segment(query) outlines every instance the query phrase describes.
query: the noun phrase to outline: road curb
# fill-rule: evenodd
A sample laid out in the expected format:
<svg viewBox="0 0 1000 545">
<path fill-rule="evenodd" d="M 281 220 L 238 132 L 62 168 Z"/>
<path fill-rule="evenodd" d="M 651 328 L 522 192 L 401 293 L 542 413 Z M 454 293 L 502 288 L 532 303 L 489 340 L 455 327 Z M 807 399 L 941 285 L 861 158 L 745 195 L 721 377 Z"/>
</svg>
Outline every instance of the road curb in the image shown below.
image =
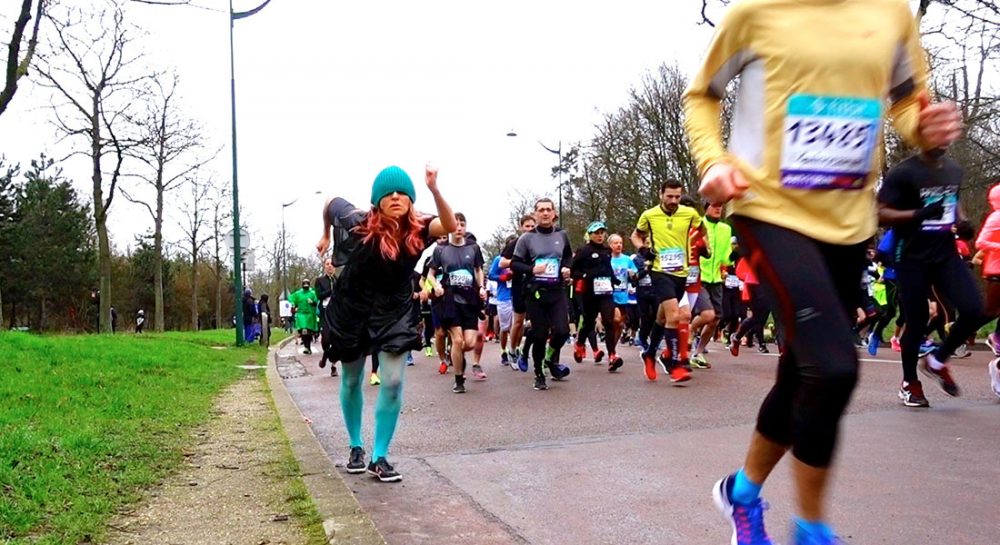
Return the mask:
<svg viewBox="0 0 1000 545">
<path fill-rule="evenodd" d="M 288 438 L 294 455 L 299 464 L 302 478 L 322 520 L 328 543 L 340 545 L 386 545 L 384 538 L 379 532 L 325 452 L 292 399 L 277 371 L 277 353 L 295 337 L 290 337 L 269 350 L 266 377 L 279 418 Z"/>
</svg>

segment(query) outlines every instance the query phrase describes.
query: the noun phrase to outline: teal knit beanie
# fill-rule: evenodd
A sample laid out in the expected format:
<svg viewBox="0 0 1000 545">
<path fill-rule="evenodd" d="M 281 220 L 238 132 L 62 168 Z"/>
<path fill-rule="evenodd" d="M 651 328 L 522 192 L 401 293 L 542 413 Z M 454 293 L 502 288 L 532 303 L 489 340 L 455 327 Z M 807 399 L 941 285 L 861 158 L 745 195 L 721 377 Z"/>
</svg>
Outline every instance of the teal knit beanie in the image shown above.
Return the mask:
<svg viewBox="0 0 1000 545">
<path fill-rule="evenodd" d="M 389 166 L 377 174 L 372 188 L 371 199 L 372 205 L 377 207 L 381 199 L 394 192 L 399 192 L 406 195 L 410 198 L 411 203 L 415 202 L 415 190 L 414 185 L 410 177 L 404 170 L 397 166 Z"/>
</svg>

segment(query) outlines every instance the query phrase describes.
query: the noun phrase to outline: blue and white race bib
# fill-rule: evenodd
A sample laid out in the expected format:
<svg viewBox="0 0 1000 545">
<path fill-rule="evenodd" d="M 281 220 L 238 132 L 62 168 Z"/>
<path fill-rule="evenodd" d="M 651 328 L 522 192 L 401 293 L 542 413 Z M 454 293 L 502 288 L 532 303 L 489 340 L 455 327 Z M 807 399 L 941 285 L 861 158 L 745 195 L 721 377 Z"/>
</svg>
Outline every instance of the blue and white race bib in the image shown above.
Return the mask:
<svg viewBox="0 0 1000 545">
<path fill-rule="evenodd" d="M 875 99 L 832 97 L 798 94 L 789 98 L 785 119 L 781 163 L 781 182 L 785 187 L 810 190 L 829 189 L 861 189 L 871 168 L 882 118 L 882 103 Z"/>
<path fill-rule="evenodd" d="M 471 272 L 465 269 L 460 269 L 449 273 L 449 285 L 456 288 L 467 288 L 473 286 L 473 276 Z"/>
<path fill-rule="evenodd" d="M 559 279 L 560 265 L 560 260 L 557 258 L 539 258 L 535 260 L 535 266 L 543 264 L 545 265 L 545 271 L 539 274 L 535 273 L 535 278 L 545 283 L 557 283 Z"/>
</svg>

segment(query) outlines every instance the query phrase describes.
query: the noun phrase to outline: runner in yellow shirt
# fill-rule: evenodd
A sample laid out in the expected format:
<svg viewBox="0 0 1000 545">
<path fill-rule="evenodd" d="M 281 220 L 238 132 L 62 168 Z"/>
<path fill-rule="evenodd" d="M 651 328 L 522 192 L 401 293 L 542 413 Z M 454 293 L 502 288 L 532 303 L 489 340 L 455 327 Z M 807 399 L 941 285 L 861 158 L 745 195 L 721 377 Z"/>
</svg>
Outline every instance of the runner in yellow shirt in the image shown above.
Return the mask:
<svg viewBox="0 0 1000 545">
<path fill-rule="evenodd" d="M 663 367 L 674 384 L 690 381 L 690 375 L 683 357 L 687 351 L 690 330 L 691 313 L 686 296 L 686 290 L 690 249 L 689 230 L 701 225 L 702 219 L 695 209 L 680 204 L 684 186 L 678 181 L 669 179 L 661 184 L 659 194 L 661 201 L 659 205 L 643 212 L 631 237 L 633 243 L 646 261 L 652 263 L 650 276 L 652 283 L 652 293 L 659 308 L 651 334 L 648 347 L 643 353 L 644 369 L 647 380 L 653 381 L 657 379 L 656 364 L 656 351 L 661 340 L 666 340 L 666 361 Z"/>
<path fill-rule="evenodd" d="M 794 2 L 783 0 L 744 0 L 731 6 L 718 29 L 702 66 L 685 95 L 686 127 L 702 179 L 700 193 L 713 204 L 729 201 L 734 226 L 788 339 L 775 385 L 763 403 L 743 468 L 717 482 L 713 493 L 716 504 L 731 521 L 734 545 L 771 545 L 764 527 L 760 488 L 778 461 L 790 450 L 798 506 L 792 538 L 795 545 L 830 545 L 837 541 L 825 519 L 825 497 L 839 423 L 857 380 L 858 360 L 850 330 L 867 243 L 876 230 L 873 186 L 879 175 L 882 121 L 888 112 L 901 136 L 922 150 L 946 147 L 961 135 L 961 118 L 954 103 L 927 104 L 925 64 L 914 19 L 906 0 L 853 0 Z M 740 76 L 739 94 L 727 150 L 721 134 L 721 100 L 731 79 Z"/>
</svg>

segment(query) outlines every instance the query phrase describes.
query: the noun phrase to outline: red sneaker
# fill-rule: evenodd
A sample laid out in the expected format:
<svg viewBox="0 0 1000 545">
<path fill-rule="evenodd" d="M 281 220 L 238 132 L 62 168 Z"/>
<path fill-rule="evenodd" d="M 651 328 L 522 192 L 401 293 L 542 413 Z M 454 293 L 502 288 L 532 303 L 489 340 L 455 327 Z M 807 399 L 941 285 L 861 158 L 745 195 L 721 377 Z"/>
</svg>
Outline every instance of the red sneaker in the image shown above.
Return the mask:
<svg viewBox="0 0 1000 545">
<path fill-rule="evenodd" d="M 600 363 L 603 359 L 605 355 L 605 354 L 603 350 L 599 350 L 595 352 L 594 351 L 593 358 L 595 363 Z"/>
<path fill-rule="evenodd" d="M 740 341 L 734 333 L 730 338 L 730 346 L 729 346 L 732 356 L 737 357 L 739 356 L 740 346 Z"/>
<path fill-rule="evenodd" d="M 691 372 L 686 369 L 683 365 L 676 365 L 670 372 L 670 382 L 676 384 L 688 381 L 691 379 Z"/>
<path fill-rule="evenodd" d="M 442 360 L 439 366 L 438 370 L 439 374 L 446 374 L 448 370 L 448 366 L 447 362 Z"/>
<path fill-rule="evenodd" d="M 585 357 L 586 351 L 585 347 L 582 345 L 575 345 L 574 348 L 573 358 L 576 363 L 581 363 Z"/>
<path fill-rule="evenodd" d="M 644 371 L 646 378 L 650 381 L 655 381 L 657 377 L 656 364 L 655 357 L 645 352 L 642 357 L 643 357 L 644 367 Z"/>
<path fill-rule="evenodd" d="M 943 391 L 950 396 L 956 397 L 960 395 L 960 390 L 957 384 L 954 380 L 947 365 L 945 365 L 939 369 L 934 369 L 928 362 L 935 357 L 933 355 L 929 355 L 921 361 L 918 368 L 925 375 L 935 380 Z"/>
</svg>

